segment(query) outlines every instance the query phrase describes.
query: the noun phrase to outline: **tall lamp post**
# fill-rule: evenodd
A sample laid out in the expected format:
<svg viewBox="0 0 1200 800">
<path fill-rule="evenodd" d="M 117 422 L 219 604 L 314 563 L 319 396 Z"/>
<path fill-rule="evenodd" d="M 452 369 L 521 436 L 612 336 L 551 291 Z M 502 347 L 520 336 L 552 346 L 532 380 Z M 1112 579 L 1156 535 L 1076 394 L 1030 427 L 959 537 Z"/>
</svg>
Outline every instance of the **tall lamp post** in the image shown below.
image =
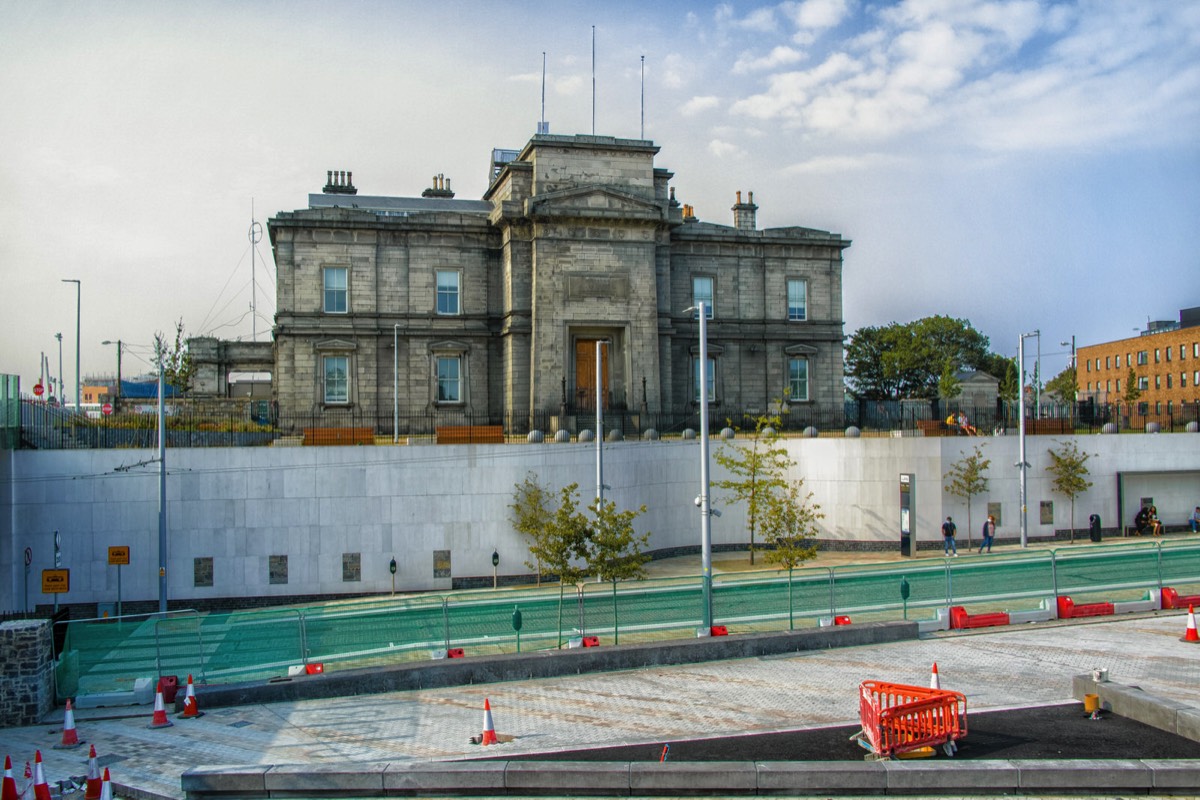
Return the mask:
<svg viewBox="0 0 1200 800">
<path fill-rule="evenodd" d="M 608 340 L 597 340 L 595 344 L 595 358 L 596 362 L 595 381 L 595 389 L 596 407 L 595 412 L 596 434 L 596 488 L 597 508 L 602 503 L 605 486 L 603 482 L 603 423 L 602 346 L 608 344 Z"/>
<path fill-rule="evenodd" d="M 712 601 L 711 516 L 715 513 L 711 507 L 709 465 L 709 417 L 707 385 L 708 361 L 707 334 L 707 310 L 705 302 L 698 302 L 695 306 L 685 309 L 685 313 L 696 312 L 699 322 L 699 362 L 698 387 L 700 411 L 700 493 L 695 502 L 701 513 L 702 583 L 703 590 L 702 613 L 702 624 L 705 632 L 711 631 L 713 622 Z"/>
<path fill-rule="evenodd" d="M 1019 338 L 1018 356 L 1020 381 L 1019 394 L 1019 461 L 1016 465 L 1020 471 L 1020 543 L 1022 548 L 1026 548 L 1028 543 L 1027 526 L 1027 476 L 1029 465 L 1026 459 L 1026 439 L 1024 361 L 1024 342 L 1026 338 L 1038 337 L 1040 346 L 1040 331 L 1036 330 L 1030 333 L 1021 334 Z"/>
<path fill-rule="evenodd" d="M 111 341 L 113 340 L 103 340 L 102 345 L 111 345 L 115 344 L 117 348 L 117 374 L 116 393 L 115 398 L 118 404 L 121 398 L 122 364 L 122 354 L 123 344 L 121 340 Z"/>
<path fill-rule="evenodd" d="M 393 443 L 398 445 L 398 330 L 400 326 L 398 323 L 393 325 L 393 364 L 394 368 L 393 387 Z"/>
<path fill-rule="evenodd" d="M 58 388 L 57 396 L 59 405 L 63 405 L 64 397 L 63 398 L 64 388 L 62 354 L 62 333 L 58 332 L 54 335 L 58 343 L 59 365 L 58 380 L 57 384 Z"/>
<path fill-rule="evenodd" d="M 81 281 L 78 279 L 62 279 L 62 282 L 75 284 L 77 289 L 77 314 L 76 337 L 76 396 L 75 413 L 79 414 L 81 407 L 80 361 L 80 330 L 81 308 Z"/>
<path fill-rule="evenodd" d="M 1078 382 L 1078 375 L 1076 361 L 1076 351 L 1075 336 L 1072 335 L 1070 342 L 1060 342 L 1060 346 L 1065 346 L 1070 345 L 1070 349 L 1071 357 L 1070 362 L 1072 373 L 1072 401 L 1071 418 L 1073 424 L 1077 408 Z"/>
</svg>

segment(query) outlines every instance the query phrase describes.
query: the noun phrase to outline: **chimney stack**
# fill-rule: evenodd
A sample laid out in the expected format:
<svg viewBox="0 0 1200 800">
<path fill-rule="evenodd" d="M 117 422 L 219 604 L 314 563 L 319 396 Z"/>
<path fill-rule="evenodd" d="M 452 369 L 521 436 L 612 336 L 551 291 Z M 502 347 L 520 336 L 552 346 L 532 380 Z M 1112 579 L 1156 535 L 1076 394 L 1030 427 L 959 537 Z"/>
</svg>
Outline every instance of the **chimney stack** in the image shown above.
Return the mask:
<svg viewBox="0 0 1200 800">
<path fill-rule="evenodd" d="M 344 194 L 353 195 L 357 194 L 357 190 L 354 186 L 352 180 L 352 172 L 333 170 L 327 171 L 327 182 L 322 191 L 326 194 Z"/>
<path fill-rule="evenodd" d="M 744 203 L 742 201 L 741 191 L 737 191 L 736 196 L 736 203 L 731 209 L 734 213 L 734 227 L 739 230 L 756 230 L 756 212 L 758 207 L 754 204 L 752 191 L 748 193 L 748 202 Z"/>
<path fill-rule="evenodd" d="M 444 174 L 440 173 L 433 176 L 431 186 L 423 191 L 421 196 L 425 198 L 434 198 L 453 199 L 454 193 L 450 187 L 450 181 L 444 177 Z"/>
</svg>

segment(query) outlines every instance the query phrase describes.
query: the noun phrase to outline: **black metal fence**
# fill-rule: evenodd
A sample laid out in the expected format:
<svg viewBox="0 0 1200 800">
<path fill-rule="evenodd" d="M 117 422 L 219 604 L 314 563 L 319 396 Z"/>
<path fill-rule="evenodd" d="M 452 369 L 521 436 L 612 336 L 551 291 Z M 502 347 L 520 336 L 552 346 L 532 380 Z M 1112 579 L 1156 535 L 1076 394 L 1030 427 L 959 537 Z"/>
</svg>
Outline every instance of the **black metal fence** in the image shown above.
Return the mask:
<svg viewBox="0 0 1200 800">
<path fill-rule="evenodd" d="M 440 408 L 416 415 L 368 414 L 359 409 L 325 410 L 308 414 L 281 414 L 267 404 L 253 404 L 237 412 L 217 412 L 176 400 L 166 421 L 166 447 L 243 447 L 306 442 L 314 431 L 354 431 L 354 437 L 326 437 L 324 441 L 383 444 L 393 440 L 409 443 L 437 442 L 438 428 L 500 426 L 508 442 L 523 442 L 536 430 L 549 442 L 562 430 L 574 440 L 583 430 L 594 430 L 594 411 L 562 409 L 510 416 Z M 879 401 L 853 400 L 836 409 L 795 404 L 779 415 L 782 430 L 791 434 L 843 435 L 852 426 L 863 435 L 946 435 L 962 433 L 961 425 L 945 426 L 947 416 L 965 415 L 969 430 L 983 435 L 1013 432 L 1019 425 L 1016 407 L 1006 403 L 983 407 L 967 407 L 944 401 Z M 33 400 L 21 400 L 20 448 L 27 449 L 85 449 L 156 448 L 158 444 L 157 415 L 126 412 L 109 415 L 81 415 Z M 1086 404 L 1041 407 L 1038 418 L 1027 417 L 1028 434 L 1054 434 L 1143 431 L 1182 432 L 1192 423 L 1200 425 L 1200 403 L 1186 404 L 1171 414 L 1155 414 L 1137 406 Z M 605 437 L 642 438 L 652 431 L 660 437 L 680 436 L 687 430 L 699 431 L 699 408 L 693 405 L 677 411 L 655 413 L 620 409 L 603 412 Z M 710 408 L 710 433 L 717 436 L 724 427 L 752 430 L 755 415 L 733 407 Z"/>
</svg>

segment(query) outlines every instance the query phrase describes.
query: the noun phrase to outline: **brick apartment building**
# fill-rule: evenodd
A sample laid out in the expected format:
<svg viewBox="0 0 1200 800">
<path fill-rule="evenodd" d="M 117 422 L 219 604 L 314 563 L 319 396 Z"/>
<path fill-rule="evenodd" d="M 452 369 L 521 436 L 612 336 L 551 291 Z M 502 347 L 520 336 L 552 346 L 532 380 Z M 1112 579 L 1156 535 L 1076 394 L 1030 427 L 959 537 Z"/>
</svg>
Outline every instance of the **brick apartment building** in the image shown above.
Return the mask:
<svg viewBox="0 0 1200 800">
<path fill-rule="evenodd" d="M 1131 368 L 1140 393 L 1135 403 L 1136 416 L 1160 418 L 1181 414 L 1185 407 L 1192 411 L 1200 401 L 1200 308 L 1181 309 L 1179 321 L 1154 322 L 1139 336 L 1079 348 L 1077 352 L 1077 384 L 1079 400 L 1091 400 L 1100 405 L 1124 405 Z"/>
</svg>

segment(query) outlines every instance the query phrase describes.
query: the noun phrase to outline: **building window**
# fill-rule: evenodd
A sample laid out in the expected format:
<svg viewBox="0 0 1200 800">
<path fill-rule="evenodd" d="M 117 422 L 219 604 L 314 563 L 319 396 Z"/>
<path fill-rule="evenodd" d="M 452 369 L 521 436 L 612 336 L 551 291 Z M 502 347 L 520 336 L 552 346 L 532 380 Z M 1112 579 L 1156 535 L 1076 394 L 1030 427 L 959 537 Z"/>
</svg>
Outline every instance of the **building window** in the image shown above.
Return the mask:
<svg viewBox="0 0 1200 800">
<path fill-rule="evenodd" d="M 1162 401 L 1156 401 L 1155 406 L 1155 415 L 1162 415 Z"/>
<path fill-rule="evenodd" d="M 789 279 L 787 283 L 788 305 L 788 321 L 805 321 L 807 317 L 807 281 L 799 279 Z"/>
<path fill-rule="evenodd" d="M 349 358 L 345 356 L 325 356 L 323 360 L 324 390 L 324 402 L 330 404 L 345 404 L 349 402 L 348 381 L 348 366 Z"/>
<path fill-rule="evenodd" d="M 1149 381 L 1148 377 L 1143 376 L 1138 378 L 1138 389 L 1144 391 L 1149 389 Z"/>
<path fill-rule="evenodd" d="M 1171 390 L 1172 386 L 1172 375 L 1167 373 L 1166 380 L 1166 388 Z"/>
<path fill-rule="evenodd" d="M 1167 414 L 1169 415 L 1173 414 L 1173 401 L 1169 400 L 1167 402 Z"/>
<path fill-rule="evenodd" d="M 706 319 L 713 319 L 714 289 L 714 278 L 699 276 L 693 278 L 693 301 L 692 306 L 697 310 L 693 312 L 693 318 L 698 318 L 700 302 L 705 303 Z"/>
<path fill-rule="evenodd" d="M 1148 402 L 1140 402 L 1137 407 L 1137 411 L 1139 416 L 1145 416 L 1148 414 L 1148 410 L 1149 406 Z"/>
<path fill-rule="evenodd" d="M 1092 385 L 1092 384 L 1089 380 L 1087 383 L 1087 391 L 1091 393 Z"/>
<path fill-rule="evenodd" d="M 361 582 L 361 553 L 355 553 L 343 553 L 342 562 L 343 582 Z"/>
<path fill-rule="evenodd" d="M 1161 376 L 1155 374 L 1155 390 L 1161 389 Z"/>
<path fill-rule="evenodd" d="M 716 358 L 709 356 L 706 376 L 707 390 L 707 399 L 710 404 L 716 401 L 715 384 Z M 693 395 L 695 402 L 699 403 L 700 397 L 700 360 L 697 356 L 692 359 L 693 367 Z"/>
<path fill-rule="evenodd" d="M 1170 346 L 1165 349 L 1165 360 L 1170 363 L 1172 359 L 1172 352 Z"/>
<path fill-rule="evenodd" d="M 456 271 L 437 271 L 436 276 L 437 287 L 436 312 L 441 315 L 458 315 L 460 311 L 460 273 Z"/>
<path fill-rule="evenodd" d="M 1107 392 L 1111 392 L 1111 381 L 1106 381 L 1105 384 L 1105 391 Z"/>
<path fill-rule="evenodd" d="M 1121 366 L 1121 357 L 1118 353 L 1115 357 L 1115 367 L 1119 369 Z"/>
<path fill-rule="evenodd" d="M 793 401 L 809 401 L 808 359 L 804 357 L 794 357 L 789 359 L 788 366 L 788 377 L 789 399 Z"/>
<path fill-rule="evenodd" d="M 1200 386 L 1200 370 L 1198 370 L 1193 372 L 1192 379 L 1192 383 L 1194 387 Z"/>
<path fill-rule="evenodd" d="M 1091 361 L 1089 360 L 1085 360 L 1085 365 L 1086 371 L 1090 373 L 1091 371 Z"/>
<path fill-rule="evenodd" d="M 1160 363 L 1160 349 L 1155 347 L 1154 354 L 1154 363 Z"/>
<path fill-rule="evenodd" d="M 342 314 L 347 313 L 348 307 L 347 301 L 348 289 L 348 269 L 341 267 L 324 269 L 324 312 Z"/>
<path fill-rule="evenodd" d="M 1096 370 L 1099 371 L 1100 369 L 1100 360 L 1098 356 L 1095 361 Z"/>
<path fill-rule="evenodd" d="M 288 555 L 271 555 L 268 560 L 269 574 L 269 584 L 288 584 Z"/>
<path fill-rule="evenodd" d="M 1186 346 L 1182 344 L 1179 347 L 1179 358 L 1181 361 L 1186 359 Z"/>
<path fill-rule="evenodd" d="M 1200 358 L 1200 343 L 1193 343 L 1192 348 L 1192 354 L 1193 358 Z"/>
<path fill-rule="evenodd" d="M 214 587 L 213 568 L 213 557 L 196 557 L 193 561 L 194 587 Z"/>
<path fill-rule="evenodd" d="M 1121 379 L 1116 379 L 1116 391 L 1119 393 L 1121 390 Z"/>
<path fill-rule="evenodd" d="M 460 403 L 462 398 L 461 389 L 461 356 L 436 356 L 437 384 L 437 396 L 438 402 L 453 403 Z"/>
<path fill-rule="evenodd" d="M 1187 388 L 1187 376 L 1186 372 L 1181 372 L 1179 381 L 1180 385 L 1180 388 Z"/>
<path fill-rule="evenodd" d="M 1137 354 L 1137 364 L 1140 366 L 1146 365 L 1148 362 L 1148 351 L 1139 351 Z"/>
</svg>

